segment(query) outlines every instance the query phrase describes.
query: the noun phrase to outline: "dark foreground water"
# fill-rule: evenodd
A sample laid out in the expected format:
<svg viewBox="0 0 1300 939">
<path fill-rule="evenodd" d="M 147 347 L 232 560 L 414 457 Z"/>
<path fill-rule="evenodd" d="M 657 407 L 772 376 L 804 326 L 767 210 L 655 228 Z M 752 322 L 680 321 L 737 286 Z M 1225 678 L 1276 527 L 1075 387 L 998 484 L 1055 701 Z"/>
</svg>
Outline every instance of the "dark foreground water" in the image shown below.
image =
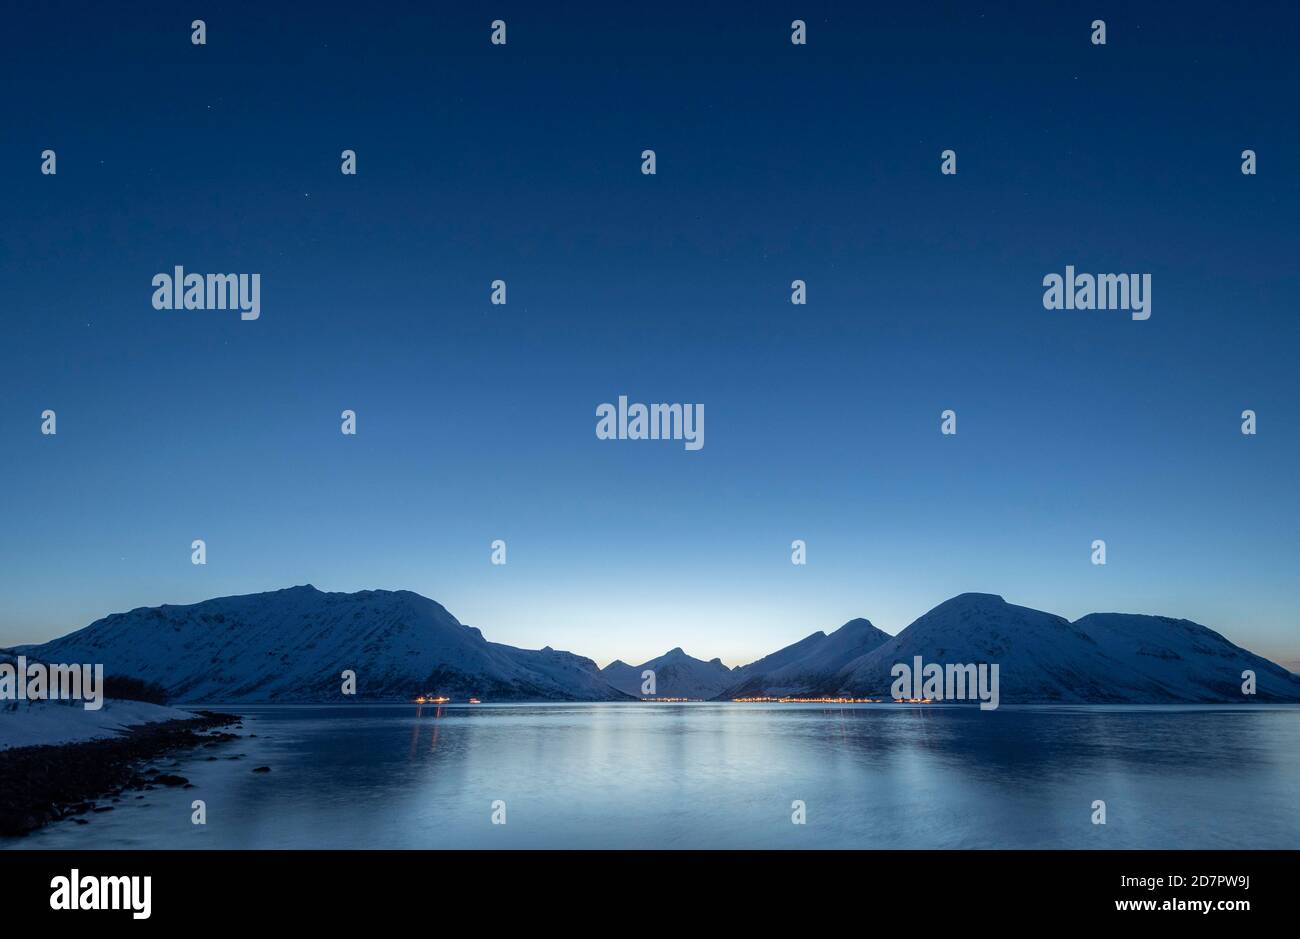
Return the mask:
<svg viewBox="0 0 1300 939">
<path fill-rule="evenodd" d="M 474 848 L 507 847 L 722 848 L 1300 848 L 1300 709 L 1289 707 L 1097 708 L 1002 708 L 990 713 L 969 707 L 710 704 L 608 704 L 602 705 L 267 707 L 226 708 L 246 715 L 245 738 L 156 764 L 190 779 L 196 788 L 127 793 L 111 812 L 89 815 L 85 826 L 66 820 L 4 847 L 55 848 Z M 207 825 L 191 824 L 191 801 L 206 801 Z M 1094 800 L 1106 802 L 1106 825 L 1092 824 Z M 791 823 L 793 801 L 806 804 L 806 825 Z M 493 802 L 505 802 L 505 824 L 492 824 Z"/>
</svg>

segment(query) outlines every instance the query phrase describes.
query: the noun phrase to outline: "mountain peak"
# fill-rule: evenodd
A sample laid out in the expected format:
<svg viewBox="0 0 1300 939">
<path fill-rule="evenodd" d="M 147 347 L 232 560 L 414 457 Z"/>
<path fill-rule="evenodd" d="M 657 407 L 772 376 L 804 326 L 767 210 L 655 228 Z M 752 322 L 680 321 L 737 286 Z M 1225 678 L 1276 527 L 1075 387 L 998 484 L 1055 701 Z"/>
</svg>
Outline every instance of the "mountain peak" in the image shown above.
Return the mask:
<svg viewBox="0 0 1300 939">
<path fill-rule="evenodd" d="M 1007 603 L 1002 596 L 990 593 L 972 592 L 963 592 L 950 599 L 947 603 L 960 603 L 972 605 L 1004 605 Z"/>
<path fill-rule="evenodd" d="M 851 619 L 829 636 L 820 631 L 741 668 L 730 670 L 717 658 L 701 662 L 678 647 L 635 668 L 617 660 L 601 671 L 588 659 L 547 646 L 537 652 L 488 641 L 477 628 L 462 624 L 437 602 L 410 591 L 325 592 L 306 584 L 271 591 L 114 613 L 57 640 L 11 650 L 34 659 L 103 662 L 107 673 L 159 682 L 179 701 L 336 701 L 339 665 L 366 656 L 366 697 L 377 700 L 408 700 L 421 693 L 482 694 L 497 700 L 620 700 L 643 697 L 643 671 L 656 671 L 658 697 L 708 698 L 837 694 L 882 698 L 891 689 L 893 665 L 920 657 L 935 663 L 991 663 L 1000 666 L 1001 700 L 1008 703 L 1142 703 L 1240 701 L 1243 670 L 1256 672 L 1258 701 L 1300 701 L 1300 677 L 1236 645 L 1211 628 L 1183 619 L 1138 614 L 1094 613 L 1075 621 L 1008 602 L 993 593 L 962 593 L 944 602 L 891 638 L 862 618 Z"/>
<path fill-rule="evenodd" d="M 630 666 L 617 659 L 600 671 L 613 688 L 638 697 L 642 695 L 642 677 L 646 670 L 655 671 L 657 681 L 655 695 L 665 697 L 681 697 L 695 699 L 707 699 L 716 695 L 730 679 L 731 670 L 717 657 L 707 662 L 691 656 L 680 647 L 675 647 L 664 654 L 635 666 Z"/>
<path fill-rule="evenodd" d="M 372 590 L 327 593 L 305 584 L 262 593 L 211 599 L 194 604 L 145 608 L 105 617 L 80 630 L 35 648 L 52 661 L 103 661 L 106 673 L 158 682 L 178 701 L 336 702 L 340 667 L 365 658 L 363 697 L 374 700 L 410 700 L 426 692 L 462 696 L 480 694 L 498 700 L 622 700 L 627 696 L 609 687 L 591 661 L 550 648 L 534 651 L 487 641 L 477 628 L 462 624 L 438 603 L 411 591 Z"/>
<path fill-rule="evenodd" d="M 1005 610 L 1009 605 L 1002 596 L 990 593 L 970 592 L 964 592 L 944 601 L 933 608 L 930 613 L 942 612 L 949 613 L 956 611 L 973 611 L 986 613 Z"/>
</svg>

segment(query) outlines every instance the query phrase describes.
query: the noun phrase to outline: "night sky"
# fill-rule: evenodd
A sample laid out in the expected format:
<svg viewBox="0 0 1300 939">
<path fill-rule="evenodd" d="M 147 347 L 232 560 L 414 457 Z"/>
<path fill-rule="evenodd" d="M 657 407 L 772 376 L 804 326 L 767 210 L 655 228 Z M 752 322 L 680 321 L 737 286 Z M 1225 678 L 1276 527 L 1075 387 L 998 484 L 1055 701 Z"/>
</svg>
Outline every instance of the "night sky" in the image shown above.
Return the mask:
<svg viewBox="0 0 1300 939">
<path fill-rule="evenodd" d="M 1300 14 L 1293 5 L 1074 3 L 872 5 L 794 2 L 727 4 L 321 4 L 293 13 L 260 3 L 10 4 L 0 23 L 0 317 L 0 645 L 47 640 L 116 610 L 311 583 L 322 589 L 408 588 L 434 598 L 493 640 L 639 663 L 674 646 L 736 665 L 859 615 L 892 633 L 954 593 L 979 590 L 1073 618 L 1095 610 L 1157 613 L 1194 619 L 1277 661 L 1300 661 L 1300 496 L 1296 495 L 1300 157 L 1295 70 Z M 1044 310 L 1042 278 L 1070 264 L 1082 271 L 1151 273 L 1151 319 L 1138 323 L 1125 311 Z M 595 407 L 618 399 L 705 404 L 707 443 L 597 440 Z M 179 264 L 192 272 L 261 274 L 261 313 L 153 309 L 151 278 Z M 790 564 L 791 540 L 807 540 L 808 565 Z M 807 20 L 808 45 L 790 44 L 792 19 Z M 957 412 L 957 436 L 940 434 L 940 411 Z M 340 434 L 342 410 L 357 411 L 358 435 Z M 940 151 L 956 150 L 957 175 L 940 174 Z M 507 541 L 508 564 L 490 564 L 490 542 Z M 340 174 L 342 150 L 357 151 L 357 176 Z M 488 302 L 494 279 L 508 282 L 508 304 Z M 207 45 L 190 43 L 192 19 L 206 19 Z M 207 541 L 208 564 L 190 564 L 193 539 Z M 807 305 L 790 304 L 793 279 L 807 281 Z M 1241 434 L 1242 410 L 1258 412 L 1258 434 Z M 489 43 L 495 18 L 507 21 L 507 45 Z M 1090 43 L 1093 19 L 1107 21 L 1107 45 Z M 1107 541 L 1107 565 L 1091 564 L 1092 540 Z M 57 411 L 57 436 L 41 435 L 44 409 Z M 57 175 L 39 172 L 44 149 L 57 151 Z M 1245 148 L 1257 151 L 1258 175 L 1240 172 Z M 645 148 L 657 151 L 657 175 L 640 173 Z"/>
</svg>

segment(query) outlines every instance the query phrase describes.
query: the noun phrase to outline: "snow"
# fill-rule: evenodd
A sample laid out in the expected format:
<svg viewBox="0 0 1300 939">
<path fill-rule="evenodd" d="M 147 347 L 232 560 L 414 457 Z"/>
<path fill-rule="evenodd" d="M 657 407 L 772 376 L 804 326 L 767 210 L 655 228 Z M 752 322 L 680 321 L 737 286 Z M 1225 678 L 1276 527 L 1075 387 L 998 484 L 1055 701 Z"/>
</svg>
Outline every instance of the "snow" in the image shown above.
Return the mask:
<svg viewBox="0 0 1300 939">
<path fill-rule="evenodd" d="M 194 717 L 192 713 L 179 709 L 142 702 L 108 699 L 98 711 L 86 711 L 81 702 L 28 701 L 0 702 L 0 750 L 19 747 L 68 743 L 116 736 L 129 727 L 145 724 Z"/>
<path fill-rule="evenodd" d="M 850 621 L 829 635 L 823 632 L 817 632 L 794 644 L 735 671 L 735 682 L 719 694 L 720 698 L 800 696 L 820 693 L 839 671 L 849 662 L 889 641 L 892 637 L 875 627 L 866 619 L 859 618 Z"/>
<path fill-rule="evenodd" d="M 1115 613 L 1091 614 L 1076 621 L 1012 604 L 993 594 L 963 594 L 939 605 L 892 638 L 864 619 L 854 619 L 828 635 L 821 631 L 749 665 L 731 671 L 717 659 L 706 662 L 677 649 L 635 667 L 617 660 L 601 671 L 589 658 L 549 648 L 526 650 L 488 641 L 477 628 L 464 625 L 436 602 L 409 591 L 324 592 L 306 586 L 265 593 L 215 599 L 192 605 L 143 608 L 109 616 L 46 645 L 15 648 L 35 661 L 104 663 L 106 673 L 158 682 L 178 702 L 341 702 L 342 671 L 356 672 L 357 700 L 409 700 L 422 693 L 496 701 L 622 701 L 640 697 L 641 671 L 655 670 L 657 697 L 714 698 L 825 694 L 888 697 L 894 663 L 978 664 L 995 662 L 1000 668 L 1000 700 L 1006 703 L 1164 703 L 1242 701 L 1241 672 L 1254 670 L 1259 688 L 1253 702 L 1300 701 L 1300 677 L 1235 645 L 1211 629 L 1185 620 Z"/>
<path fill-rule="evenodd" d="M 325 593 L 309 585 L 264 593 L 213 599 L 192 605 L 143 608 L 109 616 L 67 636 L 39 646 L 16 650 L 42 661 L 103 662 L 106 674 L 135 677 L 160 683 L 177 702 L 341 702 L 342 672 L 349 669 L 356 674 L 356 699 L 409 700 L 422 693 L 445 693 L 494 700 L 622 700 L 626 697 L 606 684 L 592 660 L 551 649 L 525 650 L 487 641 L 478 629 L 461 624 L 441 604 L 409 591 L 370 590 L 353 593 Z"/>
<path fill-rule="evenodd" d="M 889 672 L 895 663 L 911 663 L 919 655 L 924 663 L 953 664 L 997 663 L 1000 668 L 1000 698 L 1003 703 L 1159 703 L 1300 701 L 1300 680 L 1277 665 L 1236 646 L 1211 629 L 1185 620 L 1126 614 L 1090 614 L 1072 623 L 1060 616 L 1008 603 L 992 594 L 962 594 L 929 611 L 889 641 L 845 666 L 824 689 L 829 692 L 866 696 L 887 696 L 893 682 Z M 1241 693 L 1243 669 L 1257 672 L 1257 694 L 1251 699 Z"/>
<path fill-rule="evenodd" d="M 641 697 L 642 674 L 646 669 L 655 671 L 655 697 L 673 697 L 709 700 L 734 681 L 732 670 L 716 658 L 707 662 L 690 656 L 679 647 L 637 666 L 631 666 L 616 660 L 601 671 L 601 675 L 614 687 L 636 697 Z"/>
</svg>

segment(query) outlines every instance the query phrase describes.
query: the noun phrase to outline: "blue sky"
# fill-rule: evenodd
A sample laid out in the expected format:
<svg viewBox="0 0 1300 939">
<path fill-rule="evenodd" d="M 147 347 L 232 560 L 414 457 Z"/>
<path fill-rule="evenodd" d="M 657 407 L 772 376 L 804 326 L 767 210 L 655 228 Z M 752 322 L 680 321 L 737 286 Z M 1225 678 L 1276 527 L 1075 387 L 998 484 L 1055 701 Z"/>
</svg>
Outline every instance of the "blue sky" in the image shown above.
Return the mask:
<svg viewBox="0 0 1300 939">
<path fill-rule="evenodd" d="M 92 11 L 57 3 L 9 11 L 0 48 L 6 95 L 0 156 L 0 264 L 5 342 L 0 347 L 0 644 L 48 639 L 115 610 L 310 583 L 323 589 L 408 588 L 432 597 L 494 640 L 639 662 L 676 646 L 735 665 L 858 615 L 893 633 L 951 594 L 974 589 L 1068 616 L 1115 610 L 1187 616 L 1277 660 L 1300 660 L 1296 615 L 1300 499 L 1296 494 L 1297 135 L 1291 42 L 1300 14 L 1278 8 L 1231 16 L 1192 4 L 914 5 L 886 12 L 806 2 L 756 5 L 739 17 L 708 3 L 643 10 L 520 4 L 436 12 L 419 3 L 289 14 L 249 4 L 212 4 L 205 48 L 189 44 L 190 14 L 161 3 Z M 261 273 L 262 316 L 152 309 L 150 278 L 180 263 L 189 271 Z M 595 407 L 618 398 L 704 403 L 707 445 L 595 439 Z M 1152 273 L 1152 315 L 1043 309 L 1041 278 L 1070 264 L 1083 271 Z M 808 20 L 808 46 L 788 43 L 793 17 Z M 508 21 L 507 47 L 489 45 L 489 22 Z M 957 410 L 958 436 L 939 435 L 942 409 Z M 807 539 L 808 566 L 789 564 L 793 538 Z M 1107 46 L 1090 45 L 1089 22 L 1107 19 Z M 338 433 L 343 408 L 358 412 L 358 436 Z M 1238 432 L 1243 408 L 1258 411 L 1258 436 Z M 339 174 L 342 149 L 357 150 L 358 176 Z M 58 411 L 58 436 L 38 433 L 43 409 Z M 792 279 L 808 281 L 808 305 L 789 304 Z M 958 175 L 939 174 L 942 149 L 957 150 Z M 1239 153 L 1257 150 L 1259 175 L 1242 176 Z M 489 305 L 494 278 L 508 281 L 508 305 Z M 508 565 L 488 563 L 494 538 L 508 541 Z M 57 176 L 39 174 L 42 149 L 57 150 Z M 640 175 L 642 149 L 657 150 L 658 175 Z M 207 540 L 208 565 L 190 564 L 192 539 Z M 1092 539 L 1107 540 L 1108 565 L 1090 564 Z"/>
</svg>

